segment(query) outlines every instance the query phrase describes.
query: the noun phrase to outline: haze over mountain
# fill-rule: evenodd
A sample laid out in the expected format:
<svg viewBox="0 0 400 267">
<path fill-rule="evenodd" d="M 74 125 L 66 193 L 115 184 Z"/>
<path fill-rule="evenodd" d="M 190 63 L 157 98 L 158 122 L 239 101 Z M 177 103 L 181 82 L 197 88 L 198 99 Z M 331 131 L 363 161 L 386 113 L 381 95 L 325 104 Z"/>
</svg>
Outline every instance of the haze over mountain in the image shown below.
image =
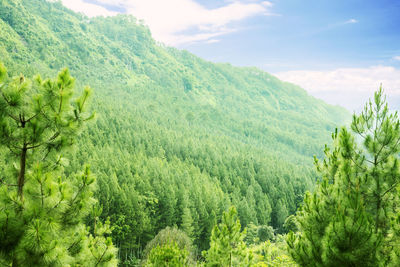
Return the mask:
<svg viewBox="0 0 400 267">
<path fill-rule="evenodd" d="M 0 5 L 0 59 L 7 67 L 11 75 L 23 74 L 30 76 L 37 74 L 54 76 L 62 67 L 68 67 L 79 86 L 89 85 L 95 89 L 92 107 L 99 116 L 82 135 L 71 160 L 65 167 L 65 173 L 70 174 L 80 169 L 83 163 L 89 163 L 98 180 L 98 190 L 96 196 L 103 208 L 102 219 L 109 217 L 114 226 L 113 241 L 120 249 L 121 260 L 138 253 L 162 228 L 175 225 L 185 229 L 200 250 L 208 248 L 211 229 L 231 203 L 236 206 L 242 225 L 272 226 L 279 232 L 284 232 L 283 224 L 287 216 L 293 213 L 302 201 L 304 192 L 314 186 L 316 175 L 312 165 L 312 156 L 322 157 L 324 144 L 330 142 L 332 130 L 349 121 L 350 115 L 344 108 L 330 105 L 311 96 L 299 86 L 281 81 L 274 76 L 254 67 L 235 67 L 229 64 L 216 64 L 202 59 L 186 51 L 164 46 L 153 39 L 148 28 L 129 15 L 90 18 L 67 9 L 59 2 L 40 0 L 1 0 Z M 1 154 L 5 156 L 0 163 L 4 167 L 8 151 L 2 150 Z"/>
</svg>

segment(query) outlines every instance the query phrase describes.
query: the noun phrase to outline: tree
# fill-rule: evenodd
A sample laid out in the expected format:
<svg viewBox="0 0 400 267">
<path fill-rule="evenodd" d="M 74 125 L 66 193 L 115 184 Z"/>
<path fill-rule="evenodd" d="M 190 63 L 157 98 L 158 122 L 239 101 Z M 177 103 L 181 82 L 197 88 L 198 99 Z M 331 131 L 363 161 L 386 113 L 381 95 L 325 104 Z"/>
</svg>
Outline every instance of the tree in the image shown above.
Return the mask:
<svg viewBox="0 0 400 267">
<path fill-rule="evenodd" d="M 400 124 L 397 112 L 390 113 L 381 87 L 374 95 L 374 102 L 370 100 L 361 114 L 353 116 L 350 132 L 347 128 L 342 128 L 340 132 L 333 133 L 334 146 L 332 152 L 327 146 L 324 152 L 326 156 L 322 163 L 316 161 L 317 170 L 321 173 L 322 179 L 314 193 L 306 193 L 303 206 L 296 216 L 299 224 L 300 233 L 296 235 L 292 233 L 288 235 L 287 241 L 291 255 L 296 262 L 303 266 L 398 266 L 397 258 L 400 239 L 398 228 L 399 195 L 400 171 L 399 159 L 400 143 Z"/>
<path fill-rule="evenodd" d="M 260 242 L 264 242 L 268 240 L 274 241 L 273 240 L 275 239 L 275 235 L 273 227 L 268 225 L 262 225 L 258 227 L 258 235 Z"/>
<path fill-rule="evenodd" d="M 39 162 L 50 164 L 60 163 L 61 158 L 57 153 L 73 144 L 83 122 L 94 116 L 85 113 L 85 107 L 91 91 L 89 87 L 85 88 L 82 95 L 73 101 L 71 101 L 74 91 L 75 80 L 70 75 L 68 69 L 61 70 L 56 80 L 47 79 L 43 81 L 40 76 L 36 76 L 33 83 L 23 76 L 8 79 L 5 67 L 1 63 L 0 68 L 0 130 L 1 144 L 6 146 L 19 161 L 19 169 L 16 183 L 18 190 L 18 194 L 22 199 L 27 166 L 32 166 L 33 162 L 32 158 Z"/>
<path fill-rule="evenodd" d="M 155 255 L 157 255 L 156 258 L 165 257 L 169 258 L 170 252 L 177 250 L 181 251 L 177 254 L 181 255 L 177 258 L 172 258 L 169 260 L 173 261 L 177 260 L 180 263 L 182 259 L 186 262 L 190 262 L 194 261 L 193 249 L 191 240 L 186 233 L 176 228 L 167 227 L 162 230 L 147 244 L 143 253 L 143 259 L 146 266 L 149 264 L 150 257 L 153 257 L 152 264 L 156 264 L 151 266 L 160 266 L 155 263 Z M 175 266 L 174 264 L 169 266 Z"/>
<path fill-rule="evenodd" d="M 275 209 L 275 212 L 276 224 L 279 228 L 279 232 L 283 232 L 283 225 L 285 221 L 285 220 L 288 216 L 288 211 L 285 204 L 284 203 L 280 198 L 277 202 Z"/>
<path fill-rule="evenodd" d="M 206 266 L 220 266 L 224 267 L 237 266 L 251 266 L 252 254 L 247 251 L 246 246 L 243 240 L 245 236 L 246 232 L 242 232 L 240 222 L 237 216 L 236 208 L 232 206 L 228 211 L 223 213 L 222 222 L 214 227 L 212 231 L 210 245 L 210 249 L 204 253 L 206 260 Z"/>
<path fill-rule="evenodd" d="M 298 230 L 298 223 L 297 223 L 295 215 L 291 215 L 287 217 L 283 225 L 283 230 L 284 228 L 285 233 L 287 233 L 291 231 L 293 232 L 297 232 Z"/>
<path fill-rule="evenodd" d="M 184 249 L 180 249 L 176 243 L 173 242 L 162 245 L 162 246 L 158 245 L 151 250 L 147 261 L 146 262 L 145 266 L 150 267 L 171 267 L 169 266 L 180 267 L 189 266 L 188 251 Z"/>
<path fill-rule="evenodd" d="M 193 236 L 193 229 L 194 231 L 193 222 L 193 218 L 192 218 L 190 209 L 188 207 L 184 207 L 186 208 L 183 208 L 182 220 L 181 227 L 184 232 L 190 237 Z"/>
<path fill-rule="evenodd" d="M 73 94 L 73 79 L 66 70 L 61 71 L 56 80 L 41 80 L 38 76 L 33 84 L 22 76 L 8 80 L 5 67 L 0 63 L 0 144 L 6 147 L 19 159 L 20 165 L 14 163 L 8 158 L 7 166 L 1 167 L 0 204 L 0 263 L 6 266 L 116 266 L 116 250 L 107 234 L 111 234 L 111 227 L 108 221 L 104 225 L 95 218 L 91 234 L 89 228 L 83 223 L 96 201 L 93 197 L 96 180 L 87 165 L 82 172 L 65 177 L 62 170 L 63 159 L 55 153 L 71 146 L 81 124 L 89 117 L 82 117 L 89 93 L 86 89 L 84 94 L 71 104 L 69 100 Z"/>
<path fill-rule="evenodd" d="M 245 241 L 247 245 L 256 244 L 259 242 L 258 231 L 259 227 L 258 227 L 252 223 L 250 223 L 246 228 L 246 234 L 244 240 Z"/>
</svg>

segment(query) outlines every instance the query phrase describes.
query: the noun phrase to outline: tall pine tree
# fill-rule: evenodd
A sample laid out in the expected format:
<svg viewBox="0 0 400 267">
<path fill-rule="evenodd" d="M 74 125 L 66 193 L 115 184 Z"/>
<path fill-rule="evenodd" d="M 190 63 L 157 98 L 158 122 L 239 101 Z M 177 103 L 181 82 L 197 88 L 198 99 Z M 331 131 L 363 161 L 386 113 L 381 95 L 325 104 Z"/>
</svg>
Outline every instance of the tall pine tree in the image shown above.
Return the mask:
<svg viewBox="0 0 400 267">
<path fill-rule="evenodd" d="M 42 80 L 38 75 L 33 82 L 22 76 L 9 79 L 5 68 L 0 62 L 0 149 L 7 148 L 6 166 L 0 167 L 0 263 L 7 266 L 116 266 L 117 262 L 115 255 L 116 250 L 112 244 L 111 239 L 103 236 L 112 232 L 109 223 L 95 223 L 91 234 L 83 222 L 95 202 L 93 195 L 95 184 L 95 178 L 90 172 L 89 167 L 85 167 L 83 172 L 65 177 L 62 170 L 64 160 L 60 153 L 72 145 L 84 122 L 92 116 L 84 111 L 90 92 L 87 87 L 81 96 L 73 100 L 74 79 L 70 76 L 67 69 L 61 71 L 55 80 L 48 79 Z"/>
<path fill-rule="evenodd" d="M 251 266 L 253 256 L 252 256 L 251 252 L 247 251 L 245 242 L 243 240 L 246 234 L 247 233 L 241 231 L 241 225 L 237 215 L 236 208 L 232 206 L 228 211 L 223 213 L 222 222 L 213 228 L 211 236 L 210 247 L 208 251 L 204 253 L 206 260 L 206 266 L 219 266 L 223 267 L 240 266 Z"/>
<path fill-rule="evenodd" d="M 326 158 L 321 163 L 316 160 L 317 169 L 321 173 L 322 179 L 314 193 L 308 193 L 305 197 L 303 206 L 297 215 L 300 233 L 296 235 L 292 233 L 288 235 L 287 243 L 292 256 L 296 262 L 303 266 L 398 266 L 398 250 L 400 239 L 398 228 L 399 195 L 400 171 L 399 159 L 400 143 L 400 123 L 397 113 L 390 113 L 381 87 L 375 94 L 373 101 L 369 101 L 361 115 L 354 115 L 350 130 L 342 128 L 340 132 L 333 134 L 334 145 L 333 150 L 325 149 Z"/>
</svg>

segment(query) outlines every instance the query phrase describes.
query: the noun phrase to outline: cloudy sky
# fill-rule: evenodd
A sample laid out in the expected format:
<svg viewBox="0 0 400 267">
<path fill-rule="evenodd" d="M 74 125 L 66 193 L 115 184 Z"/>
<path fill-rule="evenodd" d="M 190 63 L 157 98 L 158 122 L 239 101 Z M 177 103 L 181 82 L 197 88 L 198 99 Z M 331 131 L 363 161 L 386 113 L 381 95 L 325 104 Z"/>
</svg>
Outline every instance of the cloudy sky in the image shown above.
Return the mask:
<svg viewBox="0 0 400 267">
<path fill-rule="evenodd" d="M 201 57 L 216 62 L 228 62 L 238 66 L 256 66 L 285 80 L 298 84 L 312 94 L 330 103 L 343 105 L 351 111 L 358 110 L 382 82 L 391 103 L 400 108 L 400 1 L 394 0 L 310 0 L 306 1 L 294 0 L 146 0 L 62 0 L 65 6 L 89 16 L 110 16 L 120 13 L 129 13 L 144 21 L 149 27 L 155 39 L 168 45 L 188 50 Z"/>
</svg>

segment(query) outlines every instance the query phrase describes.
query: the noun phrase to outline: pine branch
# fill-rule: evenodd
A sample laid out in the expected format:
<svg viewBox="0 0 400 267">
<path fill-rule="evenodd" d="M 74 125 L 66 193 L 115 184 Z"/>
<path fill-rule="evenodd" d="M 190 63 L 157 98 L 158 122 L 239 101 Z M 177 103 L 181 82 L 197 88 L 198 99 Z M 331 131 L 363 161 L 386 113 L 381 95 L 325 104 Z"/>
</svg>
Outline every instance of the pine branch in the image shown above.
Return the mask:
<svg viewBox="0 0 400 267">
<path fill-rule="evenodd" d="M 101 261 L 103 258 L 109 247 L 109 246 L 106 245 L 106 248 L 101 256 L 97 262 L 95 266 L 95 267 L 99 265 L 101 262 Z"/>
<path fill-rule="evenodd" d="M 39 144 L 27 147 L 28 150 L 36 148 L 41 146 L 45 143 L 40 143 L 42 144 Z"/>
<path fill-rule="evenodd" d="M 14 187 L 19 185 L 16 184 L 7 184 L 4 182 L 4 178 L 2 178 L 1 180 L 0 178 L 0 183 L 7 186 Z"/>
<path fill-rule="evenodd" d="M 364 139 L 366 139 L 366 136 L 362 133 L 361 132 L 358 128 L 358 127 L 357 123 L 354 123 L 354 126 L 356 130 L 357 134 L 358 134 Z"/>
<path fill-rule="evenodd" d="M 9 113 L 7 113 L 8 116 L 17 122 L 19 121 L 17 117 L 16 119 L 16 117 Z"/>
<path fill-rule="evenodd" d="M 78 245 L 81 240 L 79 240 L 74 242 L 66 249 L 69 251 L 77 245 Z"/>
<path fill-rule="evenodd" d="M 377 165 L 378 164 L 379 164 L 383 161 L 385 161 L 392 153 L 393 155 L 394 149 L 391 149 L 387 156 L 378 161 Z M 395 149 L 400 143 L 400 136 L 397 140 L 395 145 L 394 146 Z"/>
<path fill-rule="evenodd" d="M 43 142 L 39 144 L 27 147 L 28 151 L 30 149 L 33 149 L 41 146 L 47 143 L 49 143 L 55 139 L 60 135 L 60 132 L 56 132 L 54 135 L 45 142 Z M 29 142 L 28 144 L 30 144 Z"/>
<path fill-rule="evenodd" d="M 62 96 L 63 90 L 62 86 L 61 84 L 60 93 L 60 101 L 58 113 L 59 115 L 61 112 L 62 105 L 63 99 L 63 94 Z"/>
<path fill-rule="evenodd" d="M 1 94 L 3 98 L 10 107 L 11 105 L 9 101 L 5 95 L 4 94 L 2 90 L 1 93 Z M 7 113 L 7 115 L 13 119 L 18 122 L 19 121 L 18 118 L 17 118 L 11 114 Z"/>
<path fill-rule="evenodd" d="M 28 119 L 24 121 L 27 123 L 30 122 L 30 121 L 39 115 L 42 114 L 44 115 L 42 111 L 44 107 L 48 106 L 50 104 L 45 104 L 47 105 L 42 106 L 42 110 L 41 108 L 38 113 L 37 113 Z"/>
<path fill-rule="evenodd" d="M 368 170 L 366 168 L 359 165 L 353 158 L 354 157 L 349 157 L 352 162 L 360 169 L 365 172 Z M 368 158 L 367 160 L 366 158 L 365 160 L 369 162 Z"/>
<path fill-rule="evenodd" d="M 388 189 L 379 197 L 382 198 L 388 193 L 396 187 L 400 182 L 400 181 L 395 182 L 389 189 Z"/>
<path fill-rule="evenodd" d="M 42 112 L 40 112 L 36 114 L 29 118 L 30 119 L 25 120 L 25 123 L 28 123 L 29 122 L 40 114 Z"/>
</svg>

